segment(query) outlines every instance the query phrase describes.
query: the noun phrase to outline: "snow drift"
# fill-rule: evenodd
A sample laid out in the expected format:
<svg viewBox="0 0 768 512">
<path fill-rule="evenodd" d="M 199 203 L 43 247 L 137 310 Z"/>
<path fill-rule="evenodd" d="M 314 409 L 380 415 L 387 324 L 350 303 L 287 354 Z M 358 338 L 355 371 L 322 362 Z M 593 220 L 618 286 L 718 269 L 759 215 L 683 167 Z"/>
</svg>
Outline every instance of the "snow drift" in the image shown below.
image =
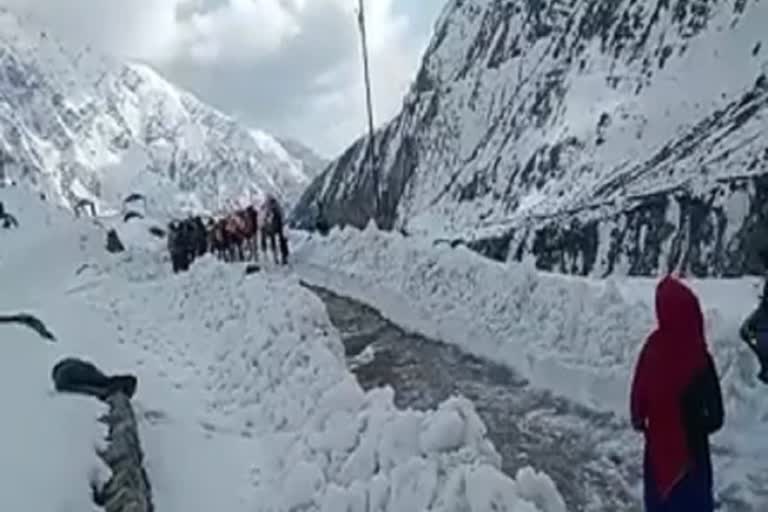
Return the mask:
<svg viewBox="0 0 768 512">
<path fill-rule="evenodd" d="M 103 446 L 106 429 L 97 419 L 106 412 L 106 407 L 92 399 L 72 396 L 56 396 L 51 389 L 50 370 L 55 362 L 52 348 L 34 333 L 19 327 L 0 325 L 0 339 L 3 354 L 0 358 L 0 401 L 3 407 L 3 420 L 0 424 L 0 493 L 0 509 L 5 510 L 92 510 L 91 484 L 99 486 L 109 478 L 111 472 L 97 456 L 96 449 Z M 3 294 L 7 293 L 7 288 L 3 287 Z"/>
<path fill-rule="evenodd" d="M 540 509 L 544 511 L 564 510 L 549 478 L 525 470 L 514 483 L 497 471 L 501 460 L 485 436 L 485 429 L 469 401 L 457 398 L 447 401 L 435 412 L 400 411 L 394 408 L 392 390 L 383 388 L 364 393 L 345 366 L 341 342 L 319 299 L 299 286 L 297 278 L 281 275 L 244 275 L 240 266 L 226 266 L 206 257 L 196 263 L 188 275 L 145 282 L 141 288 L 126 288 L 128 293 L 111 292 L 118 315 L 124 319 L 123 334 L 164 359 L 174 353 L 174 382 L 185 389 L 196 388 L 204 399 L 201 409 L 208 429 L 259 440 L 259 451 L 254 453 L 253 504 L 257 510 L 290 510 L 300 506 L 310 510 L 487 510 L 492 501 L 508 510 L 524 510 L 532 503 L 554 503 Z"/>
<path fill-rule="evenodd" d="M 535 269 L 530 259 L 523 263 L 491 261 L 467 249 L 381 231 L 370 226 L 366 230 L 334 229 L 328 237 L 311 237 L 302 242 L 297 258 L 308 264 L 299 273 L 321 280 L 324 269 L 335 271 L 328 278 L 346 277 L 344 283 L 353 287 L 361 297 L 434 337 L 455 343 L 464 348 L 517 368 L 533 379 L 592 406 L 624 412 L 631 371 L 641 344 L 655 324 L 653 303 L 654 279 L 596 280 L 543 273 Z M 688 281 L 701 297 L 709 341 L 722 373 L 727 399 L 745 402 L 728 404 L 740 412 L 735 418 L 747 422 L 768 418 L 768 404 L 759 396 L 752 353 L 736 338 L 740 322 L 756 304 L 758 280 L 747 279 L 730 281 L 698 280 Z"/>
<path fill-rule="evenodd" d="M 0 190 L 0 199 L 20 219 L 20 230 L 0 232 L 0 308 L 28 306 L 43 317 L 62 340 L 50 357 L 65 354 L 92 360 L 107 370 L 132 371 L 140 378 L 135 403 L 155 505 L 162 510 L 218 509 L 252 511 L 318 510 L 409 511 L 505 510 L 519 512 L 565 512 L 563 502 L 550 478 L 528 467 L 512 479 L 499 472 L 499 456 L 485 436 L 485 428 L 468 400 L 454 397 L 432 412 L 402 411 L 394 407 L 391 388 L 363 391 L 345 365 L 342 344 L 319 299 L 299 285 L 297 277 L 283 271 L 245 276 L 240 265 L 225 265 L 208 257 L 197 260 L 188 274 L 171 275 L 163 254 L 148 248 L 133 247 L 115 256 L 103 249 L 103 230 L 88 219 L 73 220 L 69 214 L 19 187 Z M 39 509 L 54 510 L 68 503 L 85 510 L 89 479 L 94 472 L 93 434 L 98 431 L 93 408 L 73 406 L 71 428 L 40 429 L 40 442 L 70 456 L 51 472 L 68 470 L 62 482 L 80 502 L 55 492 L 41 496 Z M 46 402 L 29 402 L 10 392 L 14 384 L 6 382 L 8 420 L 3 424 L 0 442 L 27 447 L 25 407 L 33 403 L 48 427 L 54 424 L 50 402 L 68 404 L 63 398 L 45 395 L 50 364 L 28 362 L 27 343 L 45 351 L 38 340 L 21 338 L 6 349 L 23 355 L 2 359 L 35 382 L 29 392 Z M 31 471 L 18 481 L 18 499 L 40 488 Z M 50 453 L 22 452 L 31 469 L 45 464 Z M 70 432 L 76 441 L 61 437 Z"/>
<path fill-rule="evenodd" d="M 640 346 L 655 324 L 654 301 L 655 280 L 642 278 L 595 280 L 537 272 L 531 258 L 524 263 L 491 261 L 468 249 L 380 231 L 370 226 L 362 232 L 353 228 L 333 229 L 328 237 L 304 236 L 296 253 L 299 274 L 306 280 L 370 304 L 401 325 L 432 338 L 455 344 L 468 352 L 511 366 L 539 386 L 598 410 L 612 411 L 622 418 L 629 433 L 628 402 L 630 380 Z M 757 364 L 751 352 L 738 339 L 738 325 L 757 302 L 759 280 L 741 279 L 737 280 L 688 280 L 700 297 L 704 309 L 708 341 L 720 374 L 726 409 L 726 426 L 715 438 L 717 492 L 744 493 L 737 499 L 762 504 L 759 487 L 768 481 L 762 439 L 768 418 L 768 406 L 762 384 L 756 380 Z M 614 447 L 628 456 L 640 457 L 639 436 L 634 446 Z"/>
</svg>

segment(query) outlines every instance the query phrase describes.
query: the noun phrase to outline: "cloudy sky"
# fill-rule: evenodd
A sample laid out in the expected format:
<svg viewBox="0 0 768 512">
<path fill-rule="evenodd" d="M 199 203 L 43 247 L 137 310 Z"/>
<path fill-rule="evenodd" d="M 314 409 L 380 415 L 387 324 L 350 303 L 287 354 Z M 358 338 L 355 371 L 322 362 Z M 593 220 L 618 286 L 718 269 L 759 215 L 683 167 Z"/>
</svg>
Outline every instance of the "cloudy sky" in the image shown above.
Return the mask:
<svg viewBox="0 0 768 512">
<path fill-rule="evenodd" d="M 0 0 L 0 4 L 25 12 L 72 42 L 90 42 L 93 47 L 117 55 L 146 61 L 175 82 L 195 92 L 203 99 L 255 127 L 299 139 L 326 156 L 334 156 L 366 129 L 359 42 L 355 14 L 357 0 Z M 431 34 L 433 23 L 446 0 L 366 0 L 376 120 L 378 124 L 397 112 L 403 95 L 416 71 L 420 56 Z"/>
</svg>

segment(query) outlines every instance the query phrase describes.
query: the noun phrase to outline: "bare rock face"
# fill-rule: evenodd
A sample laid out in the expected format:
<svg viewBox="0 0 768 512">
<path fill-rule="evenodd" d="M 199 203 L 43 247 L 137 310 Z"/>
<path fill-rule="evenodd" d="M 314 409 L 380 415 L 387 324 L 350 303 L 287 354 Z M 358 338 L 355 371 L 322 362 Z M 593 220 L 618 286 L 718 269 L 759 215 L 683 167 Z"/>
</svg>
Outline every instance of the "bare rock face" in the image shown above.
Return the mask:
<svg viewBox="0 0 768 512">
<path fill-rule="evenodd" d="M 363 228 L 372 217 L 380 227 L 462 243 L 490 257 L 503 260 L 534 256 L 539 269 L 598 276 L 613 274 L 653 275 L 673 270 L 698 276 L 735 276 L 758 271 L 755 253 L 766 242 L 754 232 L 768 221 L 768 59 L 765 46 L 768 4 L 755 0 L 615 0 L 450 0 L 435 25 L 434 35 L 400 113 L 377 133 L 373 144 L 379 161 L 373 169 L 365 164 L 367 141 L 360 138 L 308 187 L 292 214 L 293 225 L 312 230 L 320 210 L 331 225 L 351 224 Z"/>
<path fill-rule="evenodd" d="M 107 449 L 99 454 L 112 471 L 112 476 L 104 488 L 95 492 L 96 501 L 107 512 L 151 512 L 155 509 L 152 502 L 151 487 L 143 463 L 143 454 L 139 438 L 137 422 L 129 398 L 124 394 L 119 392 L 109 396 L 106 400 L 109 406 L 109 412 L 100 420 L 109 426 Z"/>
</svg>

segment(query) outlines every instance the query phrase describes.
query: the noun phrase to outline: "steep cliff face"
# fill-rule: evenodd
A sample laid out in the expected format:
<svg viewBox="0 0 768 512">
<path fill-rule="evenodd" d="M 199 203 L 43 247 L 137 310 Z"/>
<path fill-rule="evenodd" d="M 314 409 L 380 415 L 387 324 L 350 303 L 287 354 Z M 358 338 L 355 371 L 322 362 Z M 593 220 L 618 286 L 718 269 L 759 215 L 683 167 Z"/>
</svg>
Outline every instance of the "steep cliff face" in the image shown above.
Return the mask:
<svg viewBox="0 0 768 512">
<path fill-rule="evenodd" d="M 768 170 L 768 72 L 767 41 L 768 4 L 755 0 L 618 0 L 612 3 L 599 0 L 451 0 L 435 26 L 435 34 L 400 114 L 376 135 L 378 177 L 362 164 L 367 142 L 361 139 L 307 189 L 293 215 L 297 225 L 308 225 L 319 203 L 330 222 L 363 225 L 374 215 L 382 226 L 464 243 L 498 260 L 534 255 L 540 268 L 572 273 L 603 275 L 616 272 L 648 275 L 673 269 L 700 275 L 736 275 L 758 269 L 752 250 L 754 229 L 768 221 L 766 174 Z M 373 182 L 379 182 L 380 209 L 374 212 Z"/>
<path fill-rule="evenodd" d="M 249 129 L 168 82 L 146 66 L 121 62 L 84 49 L 70 48 L 42 29 L 0 7 L 0 183 L 10 180 L 28 182 L 55 201 L 70 205 L 83 197 L 111 206 L 119 205 L 126 195 L 136 191 L 152 198 L 157 205 L 214 209 L 227 207 L 231 201 L 271 192 L 291 204 L 309 183 L 302 160 L 288 152 L 275 138 L 264 132 Z"/>
</svg>

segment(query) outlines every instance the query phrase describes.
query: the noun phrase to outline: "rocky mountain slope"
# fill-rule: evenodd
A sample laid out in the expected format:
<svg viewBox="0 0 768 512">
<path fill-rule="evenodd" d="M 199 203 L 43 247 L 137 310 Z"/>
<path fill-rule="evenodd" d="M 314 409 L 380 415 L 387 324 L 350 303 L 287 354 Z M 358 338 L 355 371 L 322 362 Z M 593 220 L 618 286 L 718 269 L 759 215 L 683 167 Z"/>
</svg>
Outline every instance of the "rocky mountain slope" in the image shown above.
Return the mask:
<svg viewBox="0 0 768 512">
<path fill-rule="evenodd" d="M 300 158 L 289 153 L 275 138 L 261 131 L 248 129 L 168 82 L 146 66 L 122 62 L 96 54 L 88 49 L 72 49 L 32 23 L 0 7 L 0 182 L 9 180 L 28 182 L 54 200 L 70 205 L 83 198 L 90 198 L 102 207 L 119 206 L 125 196 L 133 192 L 145 194 L 155 204 L 171 213 L 185 207 L 211 209 L 226 208 L 234 201 L 270 192 L 290 203 L 294 202 L 309 181 Z"/>
<path fill-rule="evenodd" d="M 436 24 L 434 36 L 400 114 L 376 135 L 377 174 L 363 164 L 367 140 L 360 139 L 309 186 L 292 215 L 299 226 L 311 225 L 319 204 L 330 222 L 363 225 L 373 216 L 381 226 L 468 245 L 489 256 L 503 260 L 534 255 L 539 268 L 578 274 L 606 275 L 614 272 L 649 275 L 673 269 L 702 276 L 743 274 L 760 270 L 755 254 L 755 229 L 768 222 L 768 35 L 768 4 L 755 0 L 518 0 L 450 0 Z"/>
</svg>

